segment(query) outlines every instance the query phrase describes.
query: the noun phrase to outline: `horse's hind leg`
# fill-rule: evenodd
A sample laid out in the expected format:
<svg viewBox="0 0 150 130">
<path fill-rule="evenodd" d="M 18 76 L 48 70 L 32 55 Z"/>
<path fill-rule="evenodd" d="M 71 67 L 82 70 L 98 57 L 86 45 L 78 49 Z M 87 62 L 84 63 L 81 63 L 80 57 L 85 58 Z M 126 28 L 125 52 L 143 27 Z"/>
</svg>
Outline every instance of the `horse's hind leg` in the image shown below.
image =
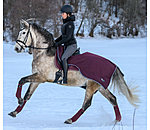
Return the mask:
<svg viewBox="0 0 150 130">
<path fill-rule="evenodd" d="M 116 121 L 121 121 L 121 116 L 117 102 L 116 97 L 107 89 L 103 89 L 105 88 L 101 87 L 100 86 L 99 91 L 103 96 L 107 98 L 109 102 L 113 105 L 114 111 L 115 111 Z"/>
<path fill-rule="evenodd" d="M 29 86 L 29 87 L 23 99 L 22 100 L 22 101 L 15 110 L 15 111 L 12 112 L 7 115 L 9 115 L 13 117 L 16 117 L 16 113 L 17 115 L 20 111 L 21 113 L 21 111 L 26 103 L 27 101 L 28 100 L 29 100 L 31 96 L 37 87 L 38 87 L 39 83 L 31 83 Z"/>
<path fill-rule="evenodd" d="M 93 81 L 89 80 L 87 84 L 86 90 L 85 97 L 82 107 L 73 117 L 65 121 L 64 123 L 71 124 L 74 122 L 85 112 L 87 108 L 91 106 L 92 99 L 93 95 L 98 88 L 99 86 L 99 84 L 98 84 Z"/>
</svg>

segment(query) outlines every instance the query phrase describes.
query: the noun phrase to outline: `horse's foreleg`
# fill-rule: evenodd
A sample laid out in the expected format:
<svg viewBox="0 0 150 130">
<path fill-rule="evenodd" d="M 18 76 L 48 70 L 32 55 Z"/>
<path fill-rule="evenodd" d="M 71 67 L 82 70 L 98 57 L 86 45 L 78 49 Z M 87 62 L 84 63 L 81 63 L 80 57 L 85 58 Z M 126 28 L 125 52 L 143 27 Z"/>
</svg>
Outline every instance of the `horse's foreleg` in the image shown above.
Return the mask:
<svg viewBox="0 0 150 130">
<path fill-rule="evenodd" d="M 31 96 L 37 87 L 38 87 L 39 83 L 31 83 L 24 97 L 24 99 L 22 99 L 22 103 L 18 105 L 19 106 L 15 109 L 16 110 L 8 114 L 9 115 L 13 117 L 16 117 L 16 113 L 17 115 L 20 111 L 21 113 L 21 111 L 26 103 L 27 101 L 28 100 L 29 100 Z"/>
<path fill-rule="evenodd" d="M 88 81 L 88 86 L 87 84 L 86 90 L 84 102 L 81 109 L 71 118 L 65 121 L 64 123 L 71 124 L 77 120 L 87 109 L 87 108 L 91 106 L 92 99 L 93 95 L 98 88 L 99 85 L 96 83 L 92 81 Z"/>
<path fill-rule="evenodd" d="M 23 98 L 22 100 L 21 95 L 22 87 L 25 83 L 29 82 L 33 83 L 31 82 L 37 82 L 42 83 L 44 81 L 41 77 L 43 76 L 41 76 L 37 73 L 35 73 L 35 74 L 24 77 L 20 79 L 17 89 L 16 96 L 18 99 L 18 103 L 21 104 L 23 103 Z"/>
<path fill-rule="evenodd" d="M 103 89 L 105 88 L 101 87 L 100 86 L 99 91 L 103 96 L 107 98 L 109 102 L 113 105 L 114 111 L 115 111 L 116 121 L 121 121 L 121 116 L 117 102 L 116 97 L 107 89 Z"/>
</svg>

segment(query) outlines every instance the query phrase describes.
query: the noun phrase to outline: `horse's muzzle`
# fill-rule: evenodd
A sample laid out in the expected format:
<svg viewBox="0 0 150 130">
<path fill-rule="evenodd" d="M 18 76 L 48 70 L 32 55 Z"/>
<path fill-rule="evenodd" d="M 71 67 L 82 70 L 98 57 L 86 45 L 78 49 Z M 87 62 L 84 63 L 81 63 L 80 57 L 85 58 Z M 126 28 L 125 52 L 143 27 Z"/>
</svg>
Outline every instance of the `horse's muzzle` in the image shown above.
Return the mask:
<svg viewBox="0 0 150 130">
<path fill-rule="evenodd" d="M 17 47 L 16 47 L 13 49 L 17 52 L 19 52 L 19 48 Z"/>
<path fill-rule="evenodd" d="M 22 49 L 17 47 L 14 48 L 14 49 L 17 53 L 21 52 Z"/>
<path fill-rule="evenodd" d="M 16 47 L 13 49 L 18 52 L 20 50 Z"/>
</svg>

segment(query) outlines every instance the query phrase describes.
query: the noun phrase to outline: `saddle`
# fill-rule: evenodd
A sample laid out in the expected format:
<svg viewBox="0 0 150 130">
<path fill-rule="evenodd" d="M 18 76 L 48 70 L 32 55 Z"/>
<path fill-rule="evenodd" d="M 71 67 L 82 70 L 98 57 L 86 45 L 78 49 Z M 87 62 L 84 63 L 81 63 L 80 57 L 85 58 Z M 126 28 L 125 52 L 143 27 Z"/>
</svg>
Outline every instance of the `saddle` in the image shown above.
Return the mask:
<svg viewBox="0 0 150 130">
<path fill-rule="evenodd" d="M 72 56 L 79 55 L 80 53 L 80 47 L 78 48 L 77 49 L 73 54 Z"/>
<path fill-rule="evenodd" d="M 61 62 L 59 56 L 60 55 L 56 55 L 56 58 L 58 63 L 61 67 L 61 69 L 58 70 L 55 74 L 55 81 L 54 79 L 53 83 L 58 83 L 59 78 L 62 77 L 62 68 Z M 77 49 L 72 55 L 73 56 L 81 54 L 80 53 L 80 47 L 78 48 Z M 58 53 L 58 50 L 55 52 Z M 69 64 L 68 67 L 69 69 Z"/>
</svg>

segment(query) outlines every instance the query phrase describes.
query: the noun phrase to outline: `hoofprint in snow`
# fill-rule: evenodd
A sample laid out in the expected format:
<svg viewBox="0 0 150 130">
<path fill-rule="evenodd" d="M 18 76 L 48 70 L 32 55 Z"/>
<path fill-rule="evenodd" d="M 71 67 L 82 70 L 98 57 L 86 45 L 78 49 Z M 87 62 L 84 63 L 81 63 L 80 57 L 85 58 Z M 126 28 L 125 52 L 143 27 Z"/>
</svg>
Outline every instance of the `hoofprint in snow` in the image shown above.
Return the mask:
<svg viewBox="0 0 150 130">
<path fill-rule="evenodd" d="M 115 118 L 112 106 L 101 94 L 97 93 L 94 95 L 92 105 L 82 116 L 78 121 L 71 125 L 62 124 L 68 117 L 72 117 L 78 110 L 81 106 L 84 98 L 85 90 L 78 88 L 71 87 L 67 87 L 49 83 L 40 84 L 40 85 L 24 108 L 22 112 L 18 114 L 17 118 L 12 118 L 8 116 L 8 112 L 12 111 L 17 105 L 17 100 L 15 96 L 16 91 L 18 82 L 21 77 L 31 74 L 31 66 L 32 56 L 26 53 L 18 54 L 13 50 L 13 46 L 7 44 L 3 44 L 4 51 L 3 60 L 4 69 L 3 74 L 4 83 L 3 90 L 3 112 L 4 124 L 3 126 L 4 130 L 22 130 L 29 129 L 27 130 L 37 129 L 47 130 L 51 129 L 72 130 L 77 130 L 84 129 L 88 130 L 92 129 L 97 130 L 99 129 L 108 130 L 112 129 L 114 124 L 113 122 Z M 135 84 L 140 85 L 139 89 L 142 90 L 138 93 L 140 96 L 141 102 L 140 106 L 136 111 L 134 125 L 135 130 L 147 129 L 147 98 L 146 91 L 147 93 L 147 88 L 146 84 L 147 80 L 146 76 L 147 72 L 146 59 L 147 59 L 146 50 L 146 44 L 147 40 L 146 38 L 109 40 L 110 39 L 96 38 L 97 39 L 90 38 L 82 39 L 78 38 L 77 40 L 82 52 L 88 51 L 102 56 L 109 59 L 119 66 L 123 72 L 125 76 L 126 81 L 130 82 L 130 79 L 135 80 Z M 122 126 L 124 130 L 133 130 L 133 115 L 134 109 L 123 96 L 120 97 L 116 92 L 115 96 L 116 95 L 122 116 L 122 121 L 115 126 L 115 129 L 121 129 Z M 24 94 L 29 84 L 25 84 L 23 87 L 23 90 L 22 94 Z"/>
</svg>

